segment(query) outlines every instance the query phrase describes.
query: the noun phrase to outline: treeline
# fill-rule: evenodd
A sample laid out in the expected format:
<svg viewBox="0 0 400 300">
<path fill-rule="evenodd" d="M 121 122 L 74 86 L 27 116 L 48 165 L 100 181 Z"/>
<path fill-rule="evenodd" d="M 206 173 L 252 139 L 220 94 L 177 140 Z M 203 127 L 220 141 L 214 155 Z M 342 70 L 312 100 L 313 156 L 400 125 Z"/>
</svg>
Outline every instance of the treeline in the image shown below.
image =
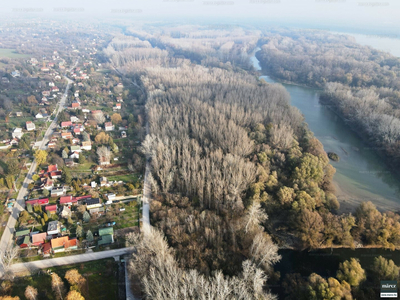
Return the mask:
<svg viewBox="0 0 400 300">
<path fill-rule="evenodd" d="M 355 128 L 357 128 L 377 150 L 389 158 L 392 166 L 400 166 L 400 110 L 397 102 L 400 98 L 400 92 L 392 89 L 384 88 L 354 88 L 338 83 L 327 83 L 324 91 L 321 95 L 321 101 L 332 106 L 336 110 Z"/>
<path fill-rule="evenodd" d="M 284 31 L 270 35 L 262 41 L 263 45 L 258 57 L 263 68 L 278 78 L 317 87 L 323 87 L 324 91 L 320 100 L 330 105 L 382 154 L 397 168 L 400 164 L 399 152 L 400 143 L 400 59 L 386 53 L 356 44 L 352 38 L 341 35 L 334 35 L 326 33 L 301 31 L 288 32 Z"/>
<path fill-rule="evenodd" d="M 273 300 L 277 298 L 264 290 L 264 285 L 267 278 L 263 271 L 257 268 L 256 264 L 250 260 L 243 261 L 242 270 L 237 276 L 226 276 L 220 271 L 216 271 L 212 276 L 204 276 L 194 269 L 180 268 L 174 256 L 173 250 L 168 245 L 162 233 L 153 229 L 147 234 L 142 237 L 134 233 L 127 234 L 127 245 L 134 246 L 136 251 L 134 253 L 128 267 L 132 281 L 136 283 L 138 279 L 142 282 L 143 290 L 141 294 L 142 298 L 149 299 L 214 299 L 218 300 L 233 299 L 254 299 Z"/>
<path fill-rule="evenodd" d="M 392 88 L 398 90 L 400 89 L 400 60 L 390 54 L 366 46 L 362 46 L 356 43 L 353 38 L 342 35 L 336 35 L 324 32 L 306 31 L 281 31 L 269 33 L 259 42 L 263 45 L 257 55 L 263 68 L 275 76 L 281 79 L 317 87 L 323 87 L 326 82 L 336 82 L 355 87 L 367 87 L 372 86 Z"/>
<path fill-rule="evenodd" d="M 358 259 L 352 258 L 340 263 L 335 277 L 323 277 L 318 274 L 314 273 L 305 278 L 298 273 L 287 274 L 283 281 L 282 285 L 285 290 L 286 295 L 285 300 L 342 299 L 348 300 L 357 299 L 371 300 L 380 298 L 380 285 L 382 280 L 391 280 L 398 281 L 400 268 L 395 264 L 393 260 L 379 256 L 371 260 L 369 264 L 363 267 Z"/>
</svg>

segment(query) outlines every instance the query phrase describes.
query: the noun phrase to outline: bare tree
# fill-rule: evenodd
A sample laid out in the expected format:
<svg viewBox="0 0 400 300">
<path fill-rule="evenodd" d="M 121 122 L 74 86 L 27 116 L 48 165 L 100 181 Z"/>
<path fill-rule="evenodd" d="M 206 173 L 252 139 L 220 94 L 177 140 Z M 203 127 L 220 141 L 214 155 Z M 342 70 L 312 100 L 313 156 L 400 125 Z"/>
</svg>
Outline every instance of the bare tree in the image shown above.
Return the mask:
<svg viewBox="0 0 400 300">
<path fill-rule="evenodd" d="M 246 233 L 255 229 L 258 229 L 262 223 L 266 221 L 268 219 L 268 215 L 263 211 L 259 202 L 255 201 L 254 201 L 250 207 L 249 207 L 245 213 L 243 220 L 244 224 L 244 230 Z"/>
<path fill-rule="evenodd" d="M 25 297 L 29 300 L 36 300 L 37 298 L 38 293 L 37 289 L 29 285 L 28 285 L 25 290 L 25 294 L 24 292 Z"/>
<path fill-rule="evenodd" d="M 5 273 L 6 277 L 13 278 L 13 273 L 11 270 L 11 266 L 13 262 L 14 259 L 18 257 L 19 253 L 19 251 L 17 247 L 7 249 L 4 253 L 0 253 L 0 263 L 4 271 L 4 275 Z"/>
<path fill-rule="evenodd" d="M 57 274 L 53 272 L 51 276 L 52 280 L 52 282 L 51 283 L 53 292 L 56 294 L 57 299 L 62 300 L 64 296 L 66 291 L 65 288 L 64 283 L 61 278 Z"/>
<path fill-rule="evenodd" d="M 108 162 L 109 164 L 111 157 L 111 152 L 109 148 L 110 147 L 102 146 L 100 147 L 98 147 L 96 151 L 99 158 L 99 162 L 100 164 L 104 162 Z"/>
<path fill-rule="evenodd" d="M 93 116 L 94 120 L 99 124 L 103 124 L 105 121 L 105 117 L 103 112 L 101 111 L 96 112 Z"/>
</svg>

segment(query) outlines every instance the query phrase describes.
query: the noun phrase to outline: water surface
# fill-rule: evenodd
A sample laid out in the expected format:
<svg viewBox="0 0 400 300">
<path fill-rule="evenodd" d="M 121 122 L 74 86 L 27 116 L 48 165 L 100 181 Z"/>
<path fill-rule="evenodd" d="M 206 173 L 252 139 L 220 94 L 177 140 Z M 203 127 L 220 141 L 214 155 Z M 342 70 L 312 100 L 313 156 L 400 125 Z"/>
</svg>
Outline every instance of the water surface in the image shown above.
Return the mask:
<svg viewBox="0 0 400 300">
<path fill-rule="evenodd" d="M 325 151 L 337 153 L 340 157 L 340 162 L 330 162 L 336 169 L 336 173 L 334 177 L 334 182 L 337 187 L 337 195 L 338 199 L 341 203 L 341 209 L 343 212 L 353 210 L 355 206 L 364 201 L 371 201 L 381 210 L 400 210 L 400 194 L 399 190 L 400 184 L 399 178 L 393 175 L 387 166 L 374 150 L 369 146 L 346 124 L 331 110 L 327 107 L 319 103 L 319 96 L 320 90 L 296 85 L 283 83 L 283 85 L 290 94 L 291 98 L 291 104 L 299 109 L 302 113 L 310 129 L 314 134 L 323 144 Z M 270 83 L 277 83 L 277 81 L 268 76 L 261 76 L 259 77 Z M 252 56 L 252 61 L 255 68 L 261 70 L 256 56 Z"/>
</svg>

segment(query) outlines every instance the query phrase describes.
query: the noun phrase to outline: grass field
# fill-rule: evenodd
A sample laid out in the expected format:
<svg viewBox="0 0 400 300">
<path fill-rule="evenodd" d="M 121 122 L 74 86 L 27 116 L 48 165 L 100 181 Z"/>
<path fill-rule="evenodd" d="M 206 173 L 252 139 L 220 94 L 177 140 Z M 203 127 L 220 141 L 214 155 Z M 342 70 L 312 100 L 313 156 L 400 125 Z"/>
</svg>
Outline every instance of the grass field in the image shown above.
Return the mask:
<svg viewBox="0 0 400 300">
<path fill-rule="evenodd" d="M 20 54 L 15 51 L 15 49 L 0 49 L 0 58 L 5 58 L 3 57 L 10 58 L 27 58 L 30 56 L 25 54 Z"/>
<path fill-rule="evenodd" d="M 136 175 L 134 174 L 127 174 L 123 175 L 120 175 L 110 176 L 109 175 L 108 180 L 113 181 L 123 181 L 127 183 L 135 183 L 138 179 Z"/>
<path fill-rule="evenodd" d="M 118 279 L 117 272 L 118 266 L 114 259 L 105 259 L 101 260 L 74 265 L 69 265 L 51 268 L 49 270 L 58 274 L 63 280 L 66 288 L 69 289 L 69 284 L 64 278 L 66 272 L 70 269 L 76 268 L 86 279 L 88 284 L 88 295 L 85 295 L 85 299 L 94 299 L 99 300 L 118 299 Z M 38 299 L 56 299 L 51 287 L 51 276 L 46 274 L 44 275 L 36 275 L 15 279 L 12 293 L 12 296 L 18 296 L 22 299 L 26 299 L 24 293 L 26 286 L 30 285 L 38 289 Z"/>
</svg>

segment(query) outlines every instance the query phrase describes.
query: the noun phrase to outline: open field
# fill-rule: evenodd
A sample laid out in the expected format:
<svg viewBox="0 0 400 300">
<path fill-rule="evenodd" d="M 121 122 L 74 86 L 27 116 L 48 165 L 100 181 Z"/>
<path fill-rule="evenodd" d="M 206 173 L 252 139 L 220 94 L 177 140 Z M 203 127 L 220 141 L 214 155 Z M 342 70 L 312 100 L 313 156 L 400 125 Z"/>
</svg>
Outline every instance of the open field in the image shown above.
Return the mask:
<svg viewBox="0 0 400 300">
<path fill-rule="evenodd" d="M 67 281 L 64 278 L 66 272 L 70 269 L 76 268 L 86 279 L 88 284 L 88 295 L 84 298 L 89 299 L 118 299 L 118 278 L 117 274 L 118 264 L 112 259 L 105 259 L 96 261 L 88 262 L 83 264 L 69 265 L 51 268 L 49 270 L 58 274 L 63 280 L 66 288 L 68 289 L 69 285 Z M 39 295 L 38 299 L 56 299 L 51 287 L 51 276 L 47 274 L 40 275 L 36 275 L 15 279 L 15 281 L 11 295 L 20 297 L 20 299 L 25 299 L 24 292 L 27 285 L 30 285 L 38 289 Z"/>
<path fill-rule="evenodd" d="M 0 58 L 5 58 L 3 57 L 10 58 L 28 58 L 29 56 L 30 55 L 16 53 L 15 50 L 16 49 L 0 49 Z"/>
</svg>

